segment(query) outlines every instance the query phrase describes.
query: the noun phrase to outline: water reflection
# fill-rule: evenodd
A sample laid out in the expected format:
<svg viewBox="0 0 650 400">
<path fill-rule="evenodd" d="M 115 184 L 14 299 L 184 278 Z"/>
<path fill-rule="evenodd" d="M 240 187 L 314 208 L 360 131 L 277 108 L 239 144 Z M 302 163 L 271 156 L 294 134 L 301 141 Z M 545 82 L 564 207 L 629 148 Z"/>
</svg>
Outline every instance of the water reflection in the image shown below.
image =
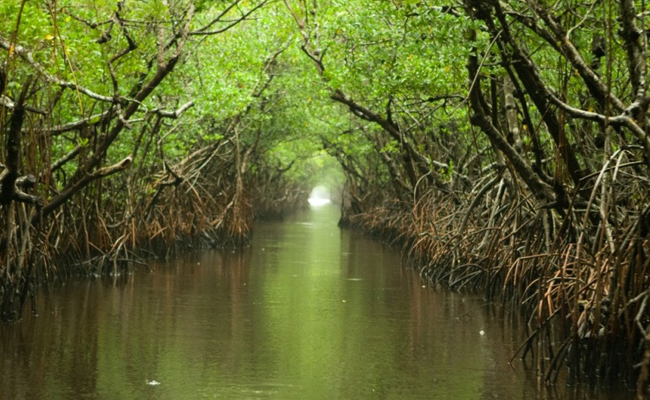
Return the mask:
<svg viewBox="0 0 650 400">
<path fill-rule="evenodd" d="M 595 394 L 578 388 L 538 389 L 534 378 L 517 362 L 513 370 L 507 362 L 523 338 L 478 298 L 424 288 L 415 273 L 402 267 L 397 253 L 352 231 L 340 231 L 336 226 L 336 209 L 324 206 L 284 222 L 256 226 L 253 246 L 237 253 L 209 251 L 157 266 L 155 274 L 141 272 L 121 280 L 71 282 L 41 297 L 40 317 L 27 319 L 21 324 L 0 327 L 0 399 L 61 399 L 84 398 L 109 399 L 267 399 L 632 399 L 631 393 Z"/>
</svg>

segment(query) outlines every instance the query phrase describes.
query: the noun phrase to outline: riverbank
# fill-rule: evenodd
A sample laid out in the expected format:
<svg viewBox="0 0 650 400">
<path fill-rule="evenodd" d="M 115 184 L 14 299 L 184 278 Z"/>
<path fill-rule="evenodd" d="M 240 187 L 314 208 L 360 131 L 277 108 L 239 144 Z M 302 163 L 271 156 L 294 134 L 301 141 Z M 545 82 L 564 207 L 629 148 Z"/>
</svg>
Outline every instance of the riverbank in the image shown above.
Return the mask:
<svg viewBox="0 0 650 400">
<path fill-rule="evenodd" d="M 571 383 L 585 382 L 605 386 L 625 381 L 628 387 L 643 392 L 647 381 L 647 353 L 643 333 L 636 324 L 645 312 L 646 287 L 642 284 L 646 279 L 632 268 L 642 254 L 642 243 L 627 245 L 638 252 L 607 254 L 601 251 L 593 253 L 585 246 L 560 236 L 553 240 L 548 252 L 544 249 L 547 243 L 548 221 L 541 214 L 523 204 L 503 204 L 500 219 L 487 219 L 455 207 L 442 197 L 426 196 L 413 207 L 404 202 L 388 202 L 360 214 L 344 215 L 341 225 L 360 229 L 400 249 L 409 263 L 434 285 L 442 285 L 456 291 L 480 293 L 487 299 L 522 315 L 527 324 L 528 335 L 514 355 L 533 363 L 541 379 L 548 384 L 553 384 L 561 372 L 567 372 Z M 626 262 L 626 276 L 616 276 L 620 271 L 616 266 Z"/>
<path fill-rule="evenodd" d="M 27 316 L 21 324 L 0 325 L 0 399 L 67 399 L 82 396 L 105 399 L 173 398 L 178 399 L 223 398 L 235 400 L 257 398 L 292 399 L 375 399 L 379 397 L 409 400 L 438 398 L 467 399 L 632 400 L 633 394 L 615 389 L 597 391 L 585 386 L 540 387 L 527 365 L 507 364 L 525 334 L 492 312 L 481 296 L 425 287 L 417 272 L 403 265 L 400 253 L 356 231 L 337 228 L 338 208 L 328 206 L 287 216 L 283 222 L 256 223 L 252 245 L 236 251 L 209 249 L 187 253 L 171 260 L 154 262 L 154 274 L 142 268 L 127 276 L 72 280 L 38 294 L 39 316 Z"/>
</svg>

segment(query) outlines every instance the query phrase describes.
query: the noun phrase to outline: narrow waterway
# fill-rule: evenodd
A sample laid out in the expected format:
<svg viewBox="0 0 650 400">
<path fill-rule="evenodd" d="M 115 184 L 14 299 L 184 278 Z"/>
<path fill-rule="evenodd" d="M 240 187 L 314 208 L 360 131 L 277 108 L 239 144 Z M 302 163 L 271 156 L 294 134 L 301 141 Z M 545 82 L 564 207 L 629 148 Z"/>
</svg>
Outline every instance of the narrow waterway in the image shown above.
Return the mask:
<svg viewBox="0 0 650 400">
<path fill-rule="evenodd" d="M 334 206 L 315 207 L 280 223 L 257 224 L 252 247 L 236 252 L 206 251 L 154 266 L 156 272 L 139 271 L 125 278 L 72 282 L 39 295 L 39 316 L 29 316 L 20 324 L 0 326 L 0 399 L 455 399 L 634 399 L 630 392 L 597 393 L 581 387 L 538 388 L 534 375 L 519 361 L 507 364 L 523 337 L 486 306 L 481 298 L 425 287 L 414 272 L 401 266 L 400 256 L 394 251 L 353 231 L 337 229 L 337 210 Z"/>
</svg>

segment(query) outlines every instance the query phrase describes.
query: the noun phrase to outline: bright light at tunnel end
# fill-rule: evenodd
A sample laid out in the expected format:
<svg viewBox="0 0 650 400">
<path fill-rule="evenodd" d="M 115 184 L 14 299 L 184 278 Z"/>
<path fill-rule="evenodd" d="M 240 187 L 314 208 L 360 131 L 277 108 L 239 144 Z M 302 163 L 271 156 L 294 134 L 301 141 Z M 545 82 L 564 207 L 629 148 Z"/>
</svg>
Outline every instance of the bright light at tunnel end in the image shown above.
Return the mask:
<svg viewBox="0 0 650 400">
<path fill-rule="evenodd" d="M 331 203 L 330 193 L 326 187 L 322 186 L 317 186 L 312 190 L 308 201 L 311 206 L 323 206 Z"/>
<path fill-rule="evenodd" d="M 315 206 L 322 206 L 331 203 L 331 200 L 329 199 L 317 198 L 309 198 L 308 201 L 310 205 Z"/>
</svg>

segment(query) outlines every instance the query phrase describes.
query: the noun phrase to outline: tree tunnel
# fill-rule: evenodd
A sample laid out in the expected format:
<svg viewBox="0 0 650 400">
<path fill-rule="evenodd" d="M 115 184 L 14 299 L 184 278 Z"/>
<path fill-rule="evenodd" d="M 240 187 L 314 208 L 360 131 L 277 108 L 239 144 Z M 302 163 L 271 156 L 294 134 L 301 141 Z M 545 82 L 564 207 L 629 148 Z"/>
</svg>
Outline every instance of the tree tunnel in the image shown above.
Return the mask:
<svg viewBox="0 0 650 400">
<path fill-rule="evenodd" d="M 0 311 L 3 320 L 16 319 L 39 281 L 76 273 L 120 273 L 148 254 L 169 254 L 198 244 L 219 247 L 246 246 L 256 218 L 278 218 L 318 197 L 341 205 L 341 225 L 360 228 L 400 246 L 424 277 L 457 290 L 477 290 L 525 313 L 533 333 L 520 351 L 543 364 L 549 382 L 561 364 L 571 365 L 573 376 L 638 378 L 640 397 L 648 383 L 648 248 L 650 208 L 647 183 L 650 154 L 647 82 L 647 4 L 628 0 L 585 3 L 560 0 L 552 6 L 540 1 L 409 1 L 269 0 L 112 2 L 50 1 L 7 1 L 0 3 L 0 119 L 2 171 L 0 175 Z M 312 194 L 322 185 L 330 196 Z"/>
</svg>

